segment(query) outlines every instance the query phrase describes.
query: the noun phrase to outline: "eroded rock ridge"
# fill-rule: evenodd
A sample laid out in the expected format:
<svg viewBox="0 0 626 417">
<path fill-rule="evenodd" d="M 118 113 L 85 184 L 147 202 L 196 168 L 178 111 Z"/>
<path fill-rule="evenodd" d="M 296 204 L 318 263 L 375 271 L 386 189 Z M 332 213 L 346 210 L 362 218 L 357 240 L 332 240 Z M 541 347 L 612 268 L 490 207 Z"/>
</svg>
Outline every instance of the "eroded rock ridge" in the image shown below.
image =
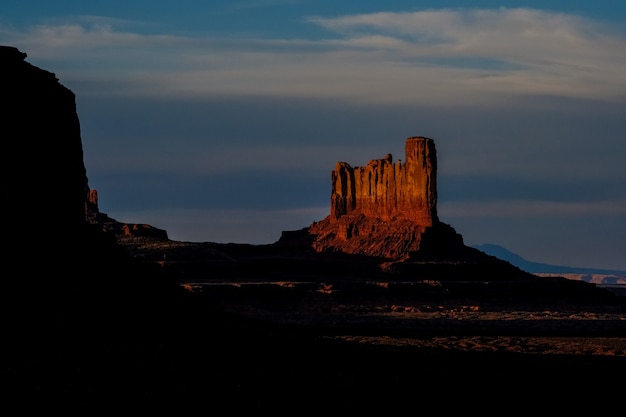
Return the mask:
<svg viewBox="0 0 626 417">
<path fill-rule="evenodd" d="M 331 174 L 332 180 L 331 209 L 330 221 L 335 222 L 345 215 L 363 214 L 367 217 L 375 217 L 385 221 L 397 219 L 408 219 L 425 227 L 432 226 L 437 220 L 436 204 L 437 200 L 436 177 L 436 151 L 433 139 L 421 137 L 411 137 L 406 140 L 405 149 L 406 162 L 393 162 L 391 153 L 381 159 L 372 160 L 364 167 L 351 167 L 347 162 L 338 162 L 334 170 Z"/>
<path fill-rule="evenodd" d="M 463 245 L 462 238 L 451 227 L 440 222 L 437 215 L 437 185 L 436 181 L 437 163 L 434 140 L 426 137 L 408 137 L 405 144 L 405 161 L 394 162 L 390 153 L 383 158 L 369 161 L 367 165 L 354 167 L 345 162 L 338 162 L 331 174 L 332 185 L 330 214 L 325 219 L 310 226 L 309 232 L 315 236 L 313 247 L 318 251 L 337 251 L 396 259 L 408 257 L 413 252 L 432 248 L 436 245 L 453 246 Z"/>
</svg>

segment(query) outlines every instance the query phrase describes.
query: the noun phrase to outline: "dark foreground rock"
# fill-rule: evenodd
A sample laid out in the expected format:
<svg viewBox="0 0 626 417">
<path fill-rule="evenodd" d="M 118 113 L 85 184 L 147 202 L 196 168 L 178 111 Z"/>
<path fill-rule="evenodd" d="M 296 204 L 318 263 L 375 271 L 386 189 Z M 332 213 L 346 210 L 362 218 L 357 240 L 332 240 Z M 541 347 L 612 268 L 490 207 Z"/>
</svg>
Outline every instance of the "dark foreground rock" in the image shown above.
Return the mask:
<svg viewBox="0 0 626 417">
<path fill-rule="evenodd" d="M 501 409 L 503 401 L 519 412 L 531 412 L 538 407 L 558 407 L 560 411 L 592 406 L 600 412 L 607 411 L 621 398 L 621 385 L 612 383 L 626 368 L 623 344 L 617 354 L 567 350 L 550 351 L 538 335 L 545 335 L 554 325 L 541 323 L 522 335 L 506 329 L 510 321 L 475 322 L 459 329 L 457 320 L 426 320 L 422 326 L 401 334 L 392 326 L 336 326 L 331 321 L 322 326 L 301 326 L 225 313 L 210 307 L 210 299 L 197 304 L 189 298 L 172 317 L 157 322 L 151 317 L 113 328 L 82 321 L 73 316 L 66 323 L 27 339 L 32 343 L 19 352 L 9 352 L 3 370 L 8 404 L 16 403 L 23 412 L 50 410 L 110 415 L 136 410 L 143 413 L 168 410 L 177 415 L 216 413 L 262 412 L 307 414 L 324 412 L 375 413 L 393 413 L 445 405 L 446 410 L 479 412 L 488 409 Z M 551 344 L 566 343 L 572 338 L 555 332 Z M 573 321 L 563 327 L 594 327 L 584 320 Z M 508 335 L 490 345 L 488 339 L 503 331 Z M 582 338 L 588 341 L 601 340 L 592 330 Z M 515 351 L 524 344 L 541 348 L 534 351 Z M 620 338 L 605 339 L 606 347 Z"/>
</svg>

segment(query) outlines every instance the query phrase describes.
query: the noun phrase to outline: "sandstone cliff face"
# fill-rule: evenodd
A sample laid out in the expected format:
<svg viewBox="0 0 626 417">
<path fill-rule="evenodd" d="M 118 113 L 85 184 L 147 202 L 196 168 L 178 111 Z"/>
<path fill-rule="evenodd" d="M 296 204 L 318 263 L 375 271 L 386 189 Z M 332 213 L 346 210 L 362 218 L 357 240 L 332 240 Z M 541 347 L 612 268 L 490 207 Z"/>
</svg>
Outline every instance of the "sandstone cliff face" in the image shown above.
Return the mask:
<svg viewBox="0 0 626 417">
<path fill-rule="evenodd" d="M 435 246 L 454 247 L 463 246 L 462 239 L 451 227 L 439 222 L 437 214 L 437 197 L 436 176 L 437 166 L 435 145 L 433 139 L 422 137 L 409 137 L 405 145 L 405 162 L 399 161 L 394 163 L 390 154 L 381 159 L 373 160 L 363 167 L 353 167 L 345 162 L 338 162 L 331 174 L 332 185 L 330 214 L 325 219 L 310 226 L 309 233 L 314 236 L 313 247 L 317 252 L 334 251 L 396 259 L 407 258 L 413 252 L 430 249 Z M 429 239 L 423 239 L 428 231 Z"/>
<path fill-rule="evenodd" d="M 436 206 L 437 202 L 436 175 L 436 151 L 433 139 L 421 137 L 411 137 L 406 140 L 405 149 L 406 161 L 394 163 L 389 153 L 384 158 L 370 161 L 365 167 L 351 167 L 347 162 L 338 162 L 332 174 L 331 212 L 330 219 L 335 222 L 345 215 L 363 214 L 364 216 L 378 218 L 383 221 L 395 219 L 407 219 L 426 227 L 432 226 L 437 220 Z"/>
</svg>

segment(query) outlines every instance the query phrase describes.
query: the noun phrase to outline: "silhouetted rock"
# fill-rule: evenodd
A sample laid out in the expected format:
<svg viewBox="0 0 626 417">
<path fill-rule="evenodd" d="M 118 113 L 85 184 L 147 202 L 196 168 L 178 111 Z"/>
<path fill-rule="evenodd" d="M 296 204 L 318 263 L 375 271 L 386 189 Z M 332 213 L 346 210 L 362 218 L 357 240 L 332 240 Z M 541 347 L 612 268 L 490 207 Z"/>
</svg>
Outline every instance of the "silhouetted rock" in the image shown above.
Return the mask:
<svg viewBox="0 0 626 417">
<path fill-rule="evenodd" d="M 22 242 L 36 234 L 43 239 L 57 239 L 62 234 L 66 235 L 81 226 L 85 219 L 85 194 L 88 190 L 86 172 L 83 160 L 83 152 L 74 94 L 60 83 L 54 74 L 25 62 L 26 54 L 12 47 L 2 46 L 0 50 L 0 81 L 2 88 L 0 99 L 2 103 L 2 132 L 5 160 L 2 167 L 5 184 L 3 192 L 7 203 L 3 204 L 3 219 L 8 220 L 4 231 L 10 237 Z M 44 225 L 43 218 L 49 219 Z"/>
<path fill-rule="evenodd" d="M 2 132 L 5 160 L 2 165 L 4 202 L 0 216 L 5 222 L 3 230 L 6 241 L 2 253 L 4 264 L 14 266 L 14 278 L 4 281 L 9 291 L 2 292 L 14 302 L 21 299 L 20 308 L 34 312 L 46 311 L 45 318 L 72 311 L 79 314 L 118 317 L 122 315 L 125 308 L 135 308 L 134 304 L 157 302 L 175 293 L 176 283 L 161 276 L 152 266 L 141 265 L 119 246 L 113 235 L 86 221 L 88 211 L 97 206 L 97 193 L 89 189 L 84 161 L 81 134 L 74 93 L 61 84 L 54 74 L 36 67 L 25 61 L 27 55 L 12 47 L 2 46 L 0 50 L 0 100 L 2 108 Z"/>
</svg>

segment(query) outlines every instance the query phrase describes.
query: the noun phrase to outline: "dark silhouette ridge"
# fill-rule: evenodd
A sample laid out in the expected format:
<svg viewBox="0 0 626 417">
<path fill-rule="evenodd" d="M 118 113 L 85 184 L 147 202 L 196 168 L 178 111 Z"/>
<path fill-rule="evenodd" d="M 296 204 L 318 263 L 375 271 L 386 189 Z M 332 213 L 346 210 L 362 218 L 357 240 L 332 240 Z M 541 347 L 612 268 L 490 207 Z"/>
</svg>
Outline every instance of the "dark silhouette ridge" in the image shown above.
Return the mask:
<svg viewBox="0 0 626 417">
<path fill-rule="evenodd" d="M 518 355 L 508 352 L 460 351 L 425 348 L 414 349 L 345 342 L 335 335 L 401 335 L 415 339 L 468 334 L 485 335 L 485 321 L 463 323 L 452 320 L 412 320 L 413 329 L 388 320 L 371 324 L 369 315 L 358 316 L 356 321 L 344 320 L 353 314 L 343 306 L 376 309 L 404 303 L 437 308 L 438 303 L 499 300 L 524 303 L 539 295 L 542 305 L 556 307 L 561 300 L 601 309 L 622 308 L 614 299 L 588 285 L 568 285 L 559 280 L 537 281 L 503 261 L 457 245 L 458 252 L 450 251 L 443 234 L 433 233 L 430 253 L 419 251 L 403 261 L 331 251 L 315 252 L 309 230 L 287 231 L 276 244 L 255 246 L 171 241 L 163 235 L 116 234 L 115 220 L 100 215 L 101 222 L 87 222 L 90 197 L 74 95 L 51 73 L 32 66 L 17 48 L 0 47 L 0 73 L 4 154 L 5 203 L 2 207 L 5 231 L 2 330 L 3 341 L 2 380 L 4 405 L 15 414 L 64 413 L 117 415 L 122 410 L 159 411 L 182 415 L 228 411 L 317 412 L 391 412 L 443 404 L 452 395 L 467 409 L 484 409 L 485 394 L 518 405 L 520 392 L 531 393 L 534 400 L 547 400 L 554 395 L 555 374 L 578 391 L 582 380 L 599 380 L 624 365 L 620 358 L 595 357 L 573 358 L 567 355 Z M 260 279 L 318 280 L 312 287 L 218 286 L 215 291 L 188 291 L 185 277 L 196 274 L 212 280 Z M 549 322 L 543 334 L 557 328 L 562 336 L 614 335 L 625 328 L 605 319 L 591 328 Z M 509 286 L 506 279 L 487 292 L 480 277 L 519 276 L 518 285 Z M 535 334 L 536 324 L 517 323 L 508 335 Z M 325 293 L 317 290 L 329 277 L 340 291 Z M 314 322 L 288 321 L 312 310 Z M 393 285 L 407 278 L 417 281 L 415 286 Z M 536 378 L 544 371 L 550 378 Z M 450 277 L 447 284 L 436 279 Z M 535 380 L 529 392 L 527 381 Z M 464 287 L 463 278 L 473 281 Z M 377 284 L 385 279 L 389 287 Z"/>
<path fill-rule="evenodd" d="M 626 276 L 626 271 L 609 269 L 595 268 L 590 268 L 574 267 L 562 265 L 556 265 L 530 261 L 516 254 L 501 246 L 493 244 L 486 243 L 479 245 L 474 245 L 473 247 L 491 255 L 507 261 L 526 271 L 533 273 L 579 274 L 609 274 Z"/>
</svg>

